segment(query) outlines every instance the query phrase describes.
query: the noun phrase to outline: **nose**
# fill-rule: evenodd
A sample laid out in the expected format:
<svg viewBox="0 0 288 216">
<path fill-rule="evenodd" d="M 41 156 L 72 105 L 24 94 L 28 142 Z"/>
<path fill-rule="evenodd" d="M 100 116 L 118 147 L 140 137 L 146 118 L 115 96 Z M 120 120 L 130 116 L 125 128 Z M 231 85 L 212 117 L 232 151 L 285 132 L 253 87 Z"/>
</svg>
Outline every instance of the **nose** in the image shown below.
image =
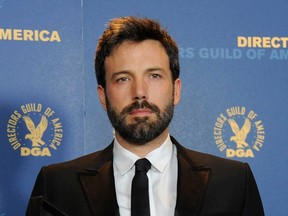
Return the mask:
<svg viewBox="0 0 288 216">
<path fill-rule="evenodd" d="M 133 100 L 140 100 L 147 99 L 147 92 L 148 88 L 147 90 L 147 85 L 144 79 L 139 79 L 139 78 L 134 80 L 132 89 L 133 93 Z"/>
</svg>

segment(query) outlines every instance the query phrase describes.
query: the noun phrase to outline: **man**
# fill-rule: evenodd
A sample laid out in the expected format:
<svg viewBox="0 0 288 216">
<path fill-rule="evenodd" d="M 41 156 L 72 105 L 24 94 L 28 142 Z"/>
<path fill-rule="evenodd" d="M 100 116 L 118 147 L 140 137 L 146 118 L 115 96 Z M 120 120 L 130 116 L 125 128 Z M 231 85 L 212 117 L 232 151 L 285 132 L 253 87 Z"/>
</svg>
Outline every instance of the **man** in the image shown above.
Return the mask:
<svg viewBox="0 0 288 216">
<path fill-rule="evenodd" d="M 173 115 L 174 106 L 178 104 L 180 99 L 181 83 L 179 76 L 179 62 L 177 45 L 167 32 L 156 21 L 132 17 L 121 17 L 111 21 L 100 39 L 96 52 L 95 65 L 99 98 L 115 130 L 115 138 L 106 149 L 71 161 L 42 168 L 32 193 L 32 197 L 41 196 L 58 210 L 70 216 L 90 215 L 105 216 L 119 215 L 124 216 L 134 214 L 134 196 L 138 195 L 143 198 L 144 194 L 133 195 L 132 183 L 134 185 L 135 163 L 138 159 L 145 158 L 149 160 L 150 168 L 144 176 L 148 182 L 148 215 L 155 216 L 166 216 L 223 215 L 259 216 L 264 215 L 262 204 L 254 178 L 248 164 L 224 159 L 186 149 L 182 146 L 169 134 L 168 127 Z M 27 211 L 28 216 L 32 210 L 31 203 Z"/>
</svg>

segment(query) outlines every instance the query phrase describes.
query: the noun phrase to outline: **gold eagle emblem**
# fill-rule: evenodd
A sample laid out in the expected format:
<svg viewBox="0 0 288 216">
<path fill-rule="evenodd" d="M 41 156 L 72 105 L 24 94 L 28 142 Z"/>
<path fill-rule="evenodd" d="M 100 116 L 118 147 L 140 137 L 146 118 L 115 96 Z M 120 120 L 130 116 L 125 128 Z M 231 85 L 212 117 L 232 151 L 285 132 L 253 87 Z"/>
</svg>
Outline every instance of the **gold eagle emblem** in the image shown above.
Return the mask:
<svg viewBox="0 0 288 216">
<path fill-rule="evenodd" d="M 42 137 L 44 133 L 47 128 L 48 124 L 48 122 L 47 118 L 43 115 L 42 114 L 40 122 L 36 128 L 35 125 L 31 118 L 28 116 L 23 116 L 23 119 L 25 123 L 27 128 L 30 132 L 30 134 L 25 135 L 25 139 L 30 139 L 32 142 L 32 147 L 39 147 L 40 145 L 44 145 L 45 143 L 42 139 Z"/>
<path fill-rule="evenodd" d="M 239 127 L 235 120 L 230 118 L 228 121 L 230 125 L 231 129 L 234 134 L 234 136 L 231 136 L 230 141 L 234 141 L 236 143 L 236 147 L 241 149 L 245 147 L 248 147 L 249 145 L 246 141 L 247 136 L 251 129 L 251 123 L 249 119 L 247 118 L 246 118 L 244 123 L 241 129 Z"/>
</svg>

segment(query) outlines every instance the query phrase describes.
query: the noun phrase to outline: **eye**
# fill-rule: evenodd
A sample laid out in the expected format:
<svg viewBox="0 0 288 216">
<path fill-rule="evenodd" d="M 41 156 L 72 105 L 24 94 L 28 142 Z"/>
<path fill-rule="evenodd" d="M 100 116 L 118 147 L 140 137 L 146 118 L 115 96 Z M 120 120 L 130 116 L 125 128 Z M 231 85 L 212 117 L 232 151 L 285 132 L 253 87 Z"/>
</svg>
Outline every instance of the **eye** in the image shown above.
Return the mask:
<svg viewBox="0 0 288 216">
<path fill-rule="evenodd" d="M 117 83 L 126 82 L 130 80 L 128 77 L 119 77 L 121 78 L 117 78 L 116 81 Z"/>
<path fill-rule="evenodd" d="M 155 79 L 160 79 L 161 77 L 161 75 L 159 74 L 150 74 L 149 77 Z"/>
</svg>

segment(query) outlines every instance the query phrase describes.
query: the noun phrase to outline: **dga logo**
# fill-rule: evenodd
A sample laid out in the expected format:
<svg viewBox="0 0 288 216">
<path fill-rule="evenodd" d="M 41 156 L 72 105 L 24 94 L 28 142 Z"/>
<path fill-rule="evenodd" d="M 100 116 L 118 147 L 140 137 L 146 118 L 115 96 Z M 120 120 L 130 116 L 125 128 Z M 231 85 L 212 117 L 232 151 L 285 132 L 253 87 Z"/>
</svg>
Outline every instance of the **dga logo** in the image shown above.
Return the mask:
<svg viewBox="0 0 288 216">
<path fill-rule="evenodd" d="M 61 143 L 63 137 L 63 133 L 62 124 L 59 118 L 55 116 L 55 112 L 51 107 L 44 108 L 42 104 L 30 103 L 21 106 L 19 110 L 15 110 L 8 120 L 7 129 L 7 135 L 9 142 L 11 146 L 14 150 L 19 150 L 21 156 L 51 156 L 51 150 L 57 150 Z"/>
<path fill-rule="evenodd" d="M 219 150 L 226 153 L 226 157 L 230 158 L 235 157 L 243 158 L 242 157 L 248 158 L 249 157 L 253 158 L 256 152 L 259 152 L 264 145 L 265 133 L 264 127 L 262 121 L 258 119 L 258 115 L 253 110 L 247 111 L 245 107 L 232 107 L 227 109 L 225 113 L 219 115 L 214 126 L 214 136 L 215 142 Z"/>
</svg>

